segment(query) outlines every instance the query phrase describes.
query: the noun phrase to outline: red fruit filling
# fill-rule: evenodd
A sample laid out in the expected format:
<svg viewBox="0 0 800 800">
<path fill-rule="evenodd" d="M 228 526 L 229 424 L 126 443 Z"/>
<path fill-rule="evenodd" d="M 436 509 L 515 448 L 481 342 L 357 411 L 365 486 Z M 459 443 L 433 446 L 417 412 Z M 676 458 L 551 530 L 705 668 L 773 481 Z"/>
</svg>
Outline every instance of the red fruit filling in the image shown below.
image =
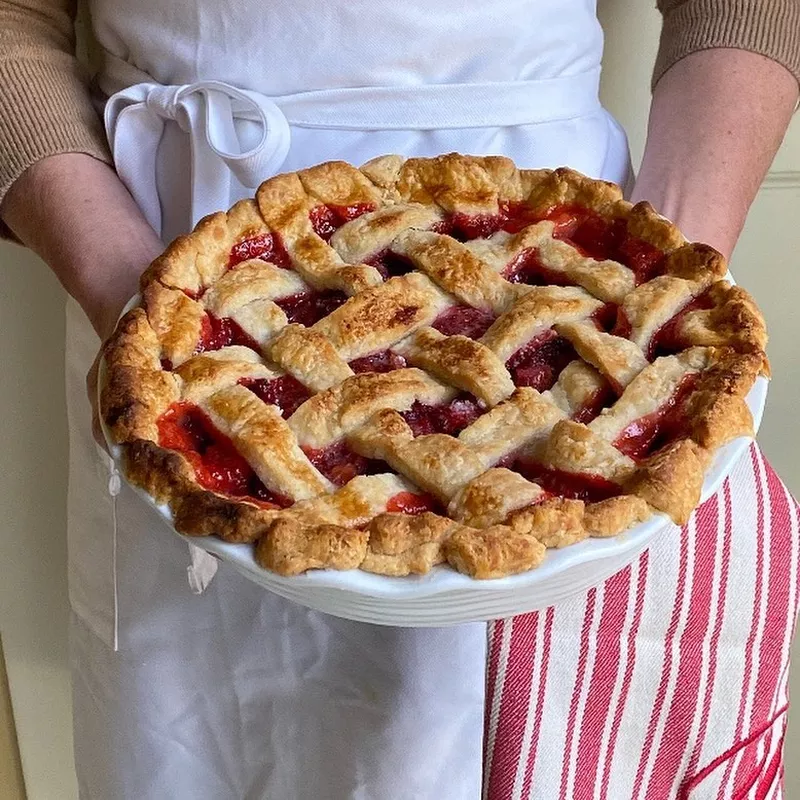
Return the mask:
<svg viewBox="0 0 800 800">
<path fill-rule="evenodd" d="M 450 218 L 452 228 L 450 235 L 461 241 L 466 241 L 490 236 L 499 230 L 503 229 L 504 224 L 508 221 L 506 216 L 502 213 L 494 214 L 474 214 L 454 213 Z"/>
<path fill-rule="evenodd" d="M 519 461 L 514 464 L 513 469 L 521 474 L 527 479 L 538 484 L 549 494 L 589 502 L 597 502 L 620 495 L 623 490 L 620 486 L 598 475 L 566 472 L 529 461 Z"/>
<path fill-rule="evenodd" d="M 413 262 L 409 259 L 393 252 L 387 248 L 366 259 L 364 263 L 377 269 L 385 280 L 394 277 L 407 274 L 415 269 Z"/>
<path fill-rule="evenodd" d="M 569 276 L 564 273 L 549 269 L 541 260 L 538 249 L 530 248 L 523 251 L 507 265 L 502 274 L 509 282 L 530 285 L 575 285 Z"/>
<path fill-rule="evenodd" d="M 458 334 L 466 336 L 472 339 L 478 339 L 485 333 L 496 318 L 490 313 L 468 306 L 454 306 L 441 313 L 432 323 L 432 327 L 446 335 L 454 335 Z"/>
<path fill-rule="evenodd" d="M 267 489 L 246 461 L 236 450 L 230 439 L 220 432 L 199 408 L 187 403 L 178 403 L 172 405 L 158 420 L 159 443 L 162 447 L 182 453 L 192 465 L 198 484 L 211 491 L 234 497 L 243 497 L 256 502 L 265 508 L 283 508 L 292 505 L 293 501 Z"/>
<path fill-rule="evenodd" d="M 609 221 L 590 209 L 578 206 L 565 205 L 556 207 L 549 212 L 546 218 L 555 224 L 553 233 L 554 237 L 568 242 L 586 257 L 601 260 L 614 258 L 625 233 L 625 220 Z"/>
<path fill-rule="evenodd" d="M 699 378 L 698 372 L 685 376 L 672 397 L 657 410 L 632 422 L 624 429 L 613 443 L 616 448 L 633 459 L 639 460 L 660 449 L 667 444 L 685 435 L 686 431 L 686 415 L 684 406 L 689 396 L 696 388 Z"/>
<path fill-rule="evenodd" d="M 610 387 L 601 389 L 592 394 L 584 404 L 572 415 L 572 419 L 580 423 L 586 424 L 598 416 L 602 409 L 616 400 L 617 396 Z"/>
<path fill-rule="evenodd" d="M 499 203 L 498 213 L 490 214 L 471 214 L 455 213 L 449 218 L 450 228 L 447 232 L 455 238 L 464 241 L 480 238 L 488 237 L 500 230 L 515 234 L 528 226 L 541 220 L 541 216 L 534 214 L 531 208 L 524 203 L 509 201 Z"/>
<path fill-rule="evenodd" d="M 663 251 L 642 240 L 627 236 L 625 219 L 618 219 L 610 221 L 593 211 L 582 207 L 564 205 L 556 207 L 549 212 L 547 218 L 555 223 L 553 237 L 566 241 L 576 248 L 582 255 L 598 260 L 612 259 L 627 266 L 634 272 L 637 285 L 647 281 L 659 274 L 665 257 Z"/>
<path fill-rule="evenodd" d="M 465 393 L 457 397 L 449 403 L 444 405 L 425 405 L 415 401 L 411 408 L 401 414 L 409 425 L 415 436 L 437 433 L 442 433 L 455 436 L 484 413 L 477 400 L 470 395 Z"/>
<path fill-rule="evenodd" d="M 412 515 L 417 515 L 429 511 L 434 511 L 438 510 L 438 502 L 428 494 L 420 495 L 410 492 L 404 491 L 390 498 L 386 508 L 387 512 L 402 513 Z"/>
<path fill-rule="evenodd" d="M 661 355 L 673 354 L 683 349 L 686 345 L 679 335 L 679 329 L 686 315 L 692 311 L 708 309 L 714 307 L 707 293 L 703 293 L 695 298 L 655 332 L 649 343 L 646 355 L 650 361 Z"/>
<path fill-rule="evenodd" d="M 279 267 L 288 269 L 292 266 L 291 261 L 278 235 L 274 233 L 265 233 L 244 239 L 233 246 L 230 253 L 228 263 L 229 268 L 249 259 L 260 259 L 271 263 Z"/>
<path fill-rule="evenodd" d="M 521 348 L 508 359 L 506 366 L 511 374 L 513 382 L 517 387 L 529 386 L 541 391 L 549 389 L 554 385 L 560 373 L 577 355 L 570 342 L 557 334 L 555 330 L 548 329 Z"/>
<path fill-rule="evenodd" d="M 259 353 L 259 344 L 251 337 L 231 318 L 216 318 L 208 312 L 202 321 L 200 339 L 195 352 L 200 353 L 208 351 L 218 350 L 224 347 L 234 345 L 245 346 Z"/>
<path fill-rule="evenodd" d="M 311 463 L 326 477 L 337 486 L 343 486 L 356 476 L 391 472 L 390 468 L 383 461 L 370 459 L 362 456 L 351 450 L 346 441 L 342 440 L 323 449 L 303 448 Z"/>
<path fill-rule="evenodd" d="M 344 224 L 374 209 L 374 204 L 360 203 L 347 206 L 327 205 L 318 205 L 311 209 L 309 216 L 312 226 L 316 234 L 325 240 L 328 241 L 335 231 Z"/>
<path fill-rule="evenodd" d="M 591 318 L 600 330 L 609 331 L 615 326 L 617 319 L 619 307 L 616 303 L 611 302 L 607 302 L 592 314 Z"/>
<path fill-rule="evenodd" d="M 357 374 L 368 372 L 384 373 L 399 369 L 405 368 L 407 364 L 406 360 L 400 355 L 390 350 L 384 350 L 354 360 L 349 363 L 350 368 Z"/>
<path fill-rule="evenodd" d="M 266 403 L 277 406 L 280 410 L 283 417 L 288 418 L 306 400 L 312 395 L 307 388 L 292 376 L 287 374 L 273 379 L 264 379 L 242 378 L 238 383 L 246 387 Z"/>
<path fill-rule="evenodd" d="M 336 290 L 328 290 L 318 292 L 312 291 L 288 296 L 274 301 L 285 313 L 290 323 L 298 323 L 308 327 L 312 325 L 329 314 L 344 303 L 348 298 L 344 293 Z"/>
<path fill-rule="evenodd" d="M 507 201 L 500 204 L 501 213 L 505 219 L 501 229 L 512 234 L 518 232 L 542 219 L 541 214 L 535 214 L 528 204 L 521 202 Z"/>
<path fill-rule="evenodd" d="M 626 238 L 619 247 L 616 260 L 627 266 L 634 272 L 636 285 L 646 282 L 662 273 L 661 268 L 665 259 L 665 253 L 651 244 L 642 240 L 631 238 Z"/>
<path fill-rule="evenodd" d="M 632 326 L 624 310 L 620 308 L 617 314 L 617 318 L 614 326 L 611 331 L 612 335 L 618 336 L 624 338 L 630 338 L 632 331 Z"/>
</svg>

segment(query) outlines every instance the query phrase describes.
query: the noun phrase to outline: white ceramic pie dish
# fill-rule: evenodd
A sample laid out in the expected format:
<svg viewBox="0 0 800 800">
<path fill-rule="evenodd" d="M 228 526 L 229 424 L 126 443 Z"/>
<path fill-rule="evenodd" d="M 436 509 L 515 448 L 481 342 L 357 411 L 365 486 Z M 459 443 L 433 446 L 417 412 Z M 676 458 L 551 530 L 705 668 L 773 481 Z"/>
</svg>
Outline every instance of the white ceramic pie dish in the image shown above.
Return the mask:
<svg viewBox="0 0 800 800">
<path fill-rule="evenodd" d="M 526 573 L 493 580 L 475 580 L 443 564 L 424 576 L 390 577 L 359 571 L 316 570 L 294 577 L 283 577 L 263 569 L 254 561 L 252 545 L 227 543 L 215 537 L 187 537 L 175 531 L 169 507 L 157 504 L 147 493 L 133 488 L 163 519 L 166 529 L 213 554 L 259 585 L 294 602 L 340 617 L 383 625 L 421 627 L 443 626 L 504 617 L 548 607 L 587 590 L 628 565 L 659 535 L 679 535 L 677 527 L 663 514 L 654 514 L 650 519 L 611 539 L 592 539 L 558 550 L 550 550 L 541 566 Z M 701 490 L 703 501 L 714 494 L 753 441 L 748 437 L 742 437 L 717 450 Z M 755 431 L 760 426 L 767 395 L 768 381 L 760 376 L 746 399 L 753 415 Z M 103 432 L 115 462 L 121 463 L 121 448 L 113 444 L 104 426 Z M 103 386 L 105 365 L 101 361 L 98 385 Z M 140 298 L 134 297 L 124 311 L 138 304 Z"/>
</svg>

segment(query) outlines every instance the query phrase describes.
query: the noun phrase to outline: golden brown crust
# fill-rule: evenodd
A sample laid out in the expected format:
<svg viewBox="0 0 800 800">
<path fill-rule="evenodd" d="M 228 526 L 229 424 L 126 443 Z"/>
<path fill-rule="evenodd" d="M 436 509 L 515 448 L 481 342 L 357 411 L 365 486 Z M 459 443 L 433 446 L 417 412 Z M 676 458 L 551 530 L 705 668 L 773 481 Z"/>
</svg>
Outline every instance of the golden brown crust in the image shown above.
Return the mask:
<svg viewBox="0 0 800 800">
<path fill-rule="evenodd" d="M 506 526 L 497 526 L 481 530 L 464 528 L 453 534 L 445 543 L 444 548 L 448 562 L 458 571 L 478 579 L 488 579 L 508 576 L 529 570 L 541 564 L 546 554 L 546 547 L 533 536 L 517 533 Z"/>
<path fill-rule="evenodd" d="M 700 243 L 686 243 L 668 253 L 664 266 L 665 273 L 672 276 L 694 282 L 699 281 L 707 283 L 722 279 L 727 272 L 727 263 L 722 255 L 711 246 Z"/>
<path fill-rule="evenodd" d="M 696 345 L 722 347 L 730 347 L 741 353 L 763 354 L 767 343 L 766 326 L 755 302 L 748 292 L 740 287 L 731 285 L 724 281 L 718 281 L 711 286 L 705 296 L 712 305 L 711 309 L 688 312 L 681 321 L 677 334 L 688 345 Z M 767 372 L 766 359 L 761 370 Z"/>
<path fill-rule="evenodd" d="M 161 369 L 159 358 L 159 343 L 143 309 L 138 308 L 130 311 L 122 318 L 115 332 L 104 348 L 107 376 L 101 388 L 100 411 L 105 424 L 116 442 L 122 443 L 140 439 L 158 440 L 156 420 L 179 396 L 177 382 L 172 374 Z"/>
<path fill-rule="evenodd" d="M 703 472 L 707 462 L 707 456 L 697 444 L 690 440 L 684 439 L 669 445 L 647 460 L 635 474 L 627 487 L 634 495 L 645 501 L 654 508 L 665 513 L 677 524 L 682 525 L 687 522 L 691 513 L 699 502 L 703 480 Z"/>
<path fill-rule="evenodd" d="M 448 508 L 450 515 L 464 524 L 473 527 L 484 528 L 501 523 L 507 518 L 511 512 L 538 502 L 545 494 L 544 490 L 538 485 L 527 480 L 517 473 L 505 468 L 492 468 L 478 476 L 453 497 Z"/>
<path fill-rule="evenodd" d="M 536 286 L 525 292 L 507 312 L 498 317 L 482 337 L 481 342 L 491 349 L 504 362 L 531 340 L 557 323 L 566 323 L 585 319 L 602 307 L 603 303 L 583 289 L 575 287 Z"/>
<path fill-rule="evenodd" d="M 594 367 L 606 378 L 618 394 L 622 393 L 627 385 L 649 364 L 640 348 L 629 340 L 598 330 L 594 324 L 586 322 L 557 323 L 554 328 L 559 334 L 570 341 L 581 358 Z"/>
<path fill-rule="evenodd" d="M 616 186 L 566 170 L 519 170 L 505 157 L 474 157 L 451 153 L 434 159 L 382 156 L 359 168 L 335 161 L 266 180 L 251 199 L 202 219 L 190 235 L 177 238 L 141 276 L 142 305 L 125 315 L 105 349 L 106 377 L 101 390 L 101 414 L 113 440 L 122 447 L 123 466 L 130 481 L 170 507 L 177 530 L 194 536 L 216 534 L 231 542 L 257 542 L 257 563 L 287 576 L 316 568 L 360 569 L 390 575 L 420 574 L 443 562 L 478 579 L 525 571 L 541 563 L 547 548 L 566 546 L 591 536 L 615 536 L 647 518 L 654 508 L 683 523 L 698 502 L 705 471 L 715 450 L 736 436 L 753 434 L 745 398 L 758 374 L 767 374 L 765 322 L 748 292 L 722 281 L 727 266 L 721 255 L 708 246 L 689 242 L 647 203 L 629 204 Z M 286 508 L 208 491 L 200 485 L 188 457 L 159 446 L 159 419 L 175 402 L 194 405 L 227 437 L 267 489 L 294 503 Z M 543 217 L 560 206 L 589 208 L 633 238 L 664 253 L 650 281 L 616 260 L 596 260 L 554 233 L 556 223 Z M 509 359 L 538 335 L 552 329 L 572 343 L 580 358 L 562 370 L 549 391 L 514 387 Z M 617 485 L 621 495 L 593 503 L 549 495 L 514 469 L 517 456 L 563 472 L 603 477 Z M 633 459 L 616 448 L 620 434 L 674 400 L 681 403 L 683 424 L 666 445 L 645 457 Z M 419 406 L 445 406 L 466 390 L 477 400 L 479 417 L 455 436 L 436 433 L 415 436 L 405 417 Z M 341 446 L 369 459 L 383 460 L 395 472 L 357 476 L 339 488 L 315 467 L 314 452 Z M 285 298 L 341 290 L 351 299 L 307 328 L 289 320 Z M 525 208 L 531 224 L 466 242 L 458 241 L 458 214 L 500 219 L 508 208 Z M 282 381 L 299 381 L 310 398 L 284 412 L 239 383 Z M 496 319 L 480 339 L 440 333 L 438 317 L 473 309 Z M 527 286 L 505 279 L 510 263 L 534 253 L 560 286 Z M 451 516 L 400 514 L 396 510 L 422 493 L 430 494 Z M 651 338 L 673 319 L 669 337 L 683 350 L 648 363 Z M 325 235 L 313 216 L 356 208 L 366 212 Z M 609 304 L 620 304 L 632 331 L 624 338 L 599 323 Z M 410 367 L 355 375 L 355 359 L 373 355 Z M 387 281 L 374 265 L 386 249 L 409 265 Z M 574 421 L 610 392 L 621 396 L 587 425 Z M 216 327 L 227 324 L 246 336 L 216 350 Z M 252 236 L 271 244 L 263 256 L 249 258 Z M 453 221 L 454 236 L 438 232 Z"/>
<path fill-rule="evenodd" d="M 420 327 L 430 324 L 449 304 L 446 297 L 425 276 L 414 273 L 393 278 L 381 285 L 361 292 L 314 325 L 312 329 L 324 335 L 328 338 L 344 360 L 349 361 L 390 346 Z"/>
<path fill-rule="evenodd" d="M 544 215 L 558 205 L 581 206 L 603 213 L 607 212 L 614 216 L 618 215 L 618 208 L 622 207 L 622 191 L 613 183 L 591 179 L 569 168 L 560 168 L 552 171 L 546 170 L 538 171 L 526 201 L 535 211 Z"/>
<path fill-rule="evenodd" d="M 547 548 L 559 548 L 573 544 L 586 538 L 588 534 L 583 522 L 584 514 L 584 503 L 580 500 L 564 498 L 552 498 L 524 509 L 511 516 L 508 524 L 516 533 L 534 536 Z"/>
<path fill-rule="evenodd" d="M 745 400 L 746 395 L 762 367 L 764 356 L 760 353 L 740 354 L 725 349 L 714 352 L 714 364 L 702 373 L 696 388 L 687 401 L 685 414 L 689 424 L 689 434 L 694 441 L 711 453 L 737 436 L 753 436 L 753 419 Z"/>
<path fill-rule="evenodd" d="M 625 495 L 618 497 L 614 497 L 598 502 L 585 505 L 583 523 L 590 536 L 597 537 L 608 537 L 615 536 L 630 528 L 636 524 L 644 521 L 651 515 L 652 509 L 642 498 L 632 495 Z"/>
<path fill-rule="evenodd" d="M 631 208 L 627 221 L 627 232 L 631 237 L 645 241 L 663 252 L 668 254 L 684 245 L 686 241 L 676 226 L 658 214 L 649 202 L 641 201 Z"/>
<path fill-rule="evenodd" d="M 496 314 L 501 314 L 510 307 L 520 294 L 519 288 L 507 281 L 487 266 L 464 245 L 453 238 L 432 232 L 410 230 L 394 238 L 392 245 L 393 251 L 410 259 L 416 268 L 425 274 L 443 290 L 450 293 L 466 305 Z"/>
<path fill-rule="evenodd" d="M 360 566 L 366 571 L 385 575 L 400 576 L 411 574 L 425 574 L 434 566 L 445 561 L 443 542 L 460 527 L 451 520 L 426 511 L 419 515 L 409 515 L 398 513 L 389 513 L 376 516 L 368 527 L 369 538 L 366 556 Z"/>
<path fill-rule="evenodd" d="M 304 403 L 290 418 L 288 423 L 302 446 L 317 449 L 325 447 L 341 439 L 363 425 L 378 411 L 390 409 L 406 411 L 416 402 L 432 405 L 443 403 L 455 396 L 454 390 L 438 382 L 419 369 L 409 368 L 383 373 L 365 373 L 348 378 L 338 385 L 316 395 Z"/>
<path fill-rule="evenodd" d="M 457 335 L 446 336 L 431 328 L 423 328 L 407 339 L 405 344 L 397 349 L 411 364 L 422 368 L 444 383 L 469 392 L 489 406 L 494 406 L 514 393 L 515 386 L 503 362 L 486 346 L 465 336 Z"/>
<path fill-rule="evenodd" d="M 138 439 L 124 446 L 122 463 L 128 480 L 155 498 L 157 502 L 167 504 L 173 516 L 174 526 L 179 532 L 194 536 L 218 535 L 230 543 L 254 542 L 268 527 L 275 518 L 274 510 L 259 507 L 252 503 L 236 501 L 203 489 L 195 482 L 192 469 L 183 456 L 160 447 L 149 441 Z"/>
<path fill-rule="evenodd" d="M 271 526 L 268 532 L 259 539 L 255 551 L 256 561 L 265 568 L 284 576 L 298 575 L 310 569 L 329 569 L 344 570 L 355 569 L 364 561 L 369 533 L 362 530 L 326 524 L 311 526 L 304 526 L 287 519 L 279 519 Z"/>
</svg>

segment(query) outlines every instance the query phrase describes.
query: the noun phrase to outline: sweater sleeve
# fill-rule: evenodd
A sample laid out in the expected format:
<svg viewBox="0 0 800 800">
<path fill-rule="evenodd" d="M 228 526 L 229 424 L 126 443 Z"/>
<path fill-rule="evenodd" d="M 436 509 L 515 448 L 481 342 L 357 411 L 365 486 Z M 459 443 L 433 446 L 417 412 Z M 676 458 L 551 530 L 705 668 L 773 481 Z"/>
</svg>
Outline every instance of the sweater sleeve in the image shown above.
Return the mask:
<svg viewBox="0 0 800 800">
<path fill-rule="evenodd" d="M 110 156 L 102 124 L 91 102 L 84 72 L 75 55 L 75 0 L 0 0 L 0 201 L 12 184 L 28 167 L 48 156 L 70 152 L 86 153 L 110 164 Z"/>
<path fill-rule="evenodd" d="M 758 53 L 783 65 L 800 81 L 800 0 L 657 0 L 657 5 L 663 16 L 663 24 L 658 53 L 652 80 L 653 87 L 668 69 L 678 61 L 691 53 L 712 48 L 734 48 Z"/>
</svg>

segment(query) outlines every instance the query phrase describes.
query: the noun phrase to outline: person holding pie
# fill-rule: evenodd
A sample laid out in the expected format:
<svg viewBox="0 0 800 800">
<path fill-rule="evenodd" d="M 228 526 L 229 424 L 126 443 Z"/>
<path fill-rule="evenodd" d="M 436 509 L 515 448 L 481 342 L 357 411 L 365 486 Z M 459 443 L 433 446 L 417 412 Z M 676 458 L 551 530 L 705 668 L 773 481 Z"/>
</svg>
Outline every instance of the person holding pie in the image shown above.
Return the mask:
<svg viewBox="0 0 800 800">
<path fill-rule="evenodd" d="M 275 4 L 91 0 L 94 76 L 88 83 L 75 55 L 71 0 L 0 0 L 0 215 L 3 233 L 37 252 L 67 289 L 67 393 L 70 428 L 69 549 L 76 768 L 82 798 L 464 798 L 781 797 L 788 657 L 797 606 L 798 506 L 754 445 L 715 495 L 697 510 L 666 497 L 675 485 L 657 470 L 668 456 L 702 481 L 703 443 L 720 418 L 701 415 L 704 432 L 659 443 L 630 435 L 599 412 L 668 354 L 673 389 L 694 398 L 708 373 L 717 376 L 708 408 L 743 409 L 743 384 L 765 370 L 763 322 L 745 294 L 719 284 L 751 203 L 796 107 L 800 70 L 800 30 L 795 0 L 660 0 L 664 21 L 644 160 L 633 176 L 624 132 L 597 100 L 603 36 L 592 3 L 310 3 Z M 93 438 L 85 378 L 147 266 L 142 308 L 126 315 L 108 349 L 128 358 L 112 376 L 133 394 L 107 396 L 104 420 L 148 473 L 139 479 L 157 494 L 186 485 L 179 517 L 197 534 L 212 523 L 247 541 L 267 518 L 272 526 L 256 547 L 260 563 L 287 574 L 325 565 L 407 573 L 421 568 L 375 548 L 382 539 L 448 537 L 440 558 L 478 578 L 533 566 L 557 540 L 511 529 L 545 509 L 580 510 L 579 536 L 615 533 L 661 506 L 686 525 L 680 535 L 665 535 L 630 566 L 589 591 L 534 614 L 449 628 L 403 629 L 347 621 L 293 604 L 166 535 Z M 568 469 L 568 456 L 535 474 L 518 470 L 502 449 L 516 420 L 536 414 L 558 453 L 585 451 L 624 474 L 644 459 L 651 480 L 625 504 L 614 487 L 617 473 L 558 493 L 553 476 Z M 655 332 L 634 313 L 664 300 L 663 286 L 686 289 Z M 361 526 L 336 525 L 346 490 L 371 509 Z M 550 314 L 545 355 L 530 358 L 531 314 Z M 721 317 L 734 308 L 737 324 L 687 333 L 690 312 Z M 388 387 L 399 400 L 354 423 L 359 403 Z M 730 437 L 747 429 L 732 413 L 722 425 Z M 198 441 L 216 453 L 215 473 L 200 456 Z M 503 552 L 497 564 L 480 556 L 497 545 Z M 140 434 L 147 425 L 161 446 L 153 449 Z M 591 387 L 577 405 L 569 386 Z"/>
</svg>

